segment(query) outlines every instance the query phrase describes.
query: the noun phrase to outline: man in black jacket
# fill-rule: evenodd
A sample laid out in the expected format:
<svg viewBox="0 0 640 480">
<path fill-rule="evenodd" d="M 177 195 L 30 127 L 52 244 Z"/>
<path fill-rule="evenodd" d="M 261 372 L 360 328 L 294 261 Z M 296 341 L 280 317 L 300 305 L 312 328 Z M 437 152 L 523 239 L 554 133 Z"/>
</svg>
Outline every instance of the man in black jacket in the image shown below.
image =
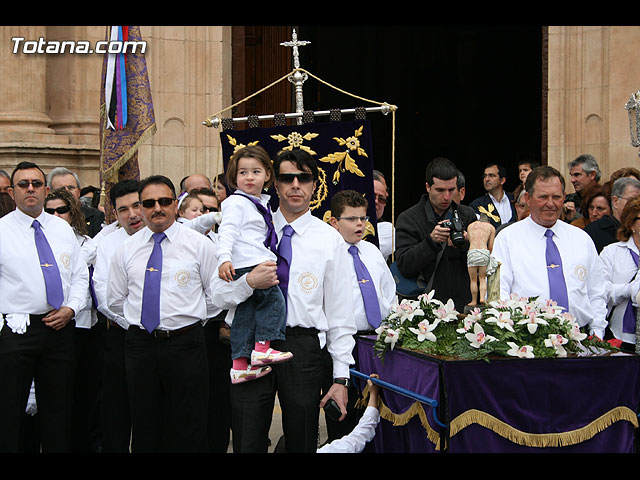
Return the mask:
<svg viewBox="0 0 640 480">
<path fill-rule="evenodd" d="M 461 313 L 471 298 L 467 261 L 468 243 L 466 229 L 469 224 L 477 220 L 476 214 L 470 207 L 456 204 L 452 199 L 457 190 L 458 169 L 450 160 L 443 158 L 435 158 L 426 167 L 426 191 L 417 204 L 400 214 L 396 224 L 396 256 L 398 269 L 405 277 L 414 278 L 421 276 L 427 285 L 427 292 L 434 288 L 435 292 L 434 298 L 446 303 L 450 298 L 454 301 L 457 310 Z M 456 219 L 456 212 L 461 224 L 460 231 L 443 226 L 443 222 Z M 452 241 L 452 230 L 462 236 L 460 241 Z"/>
</svg>

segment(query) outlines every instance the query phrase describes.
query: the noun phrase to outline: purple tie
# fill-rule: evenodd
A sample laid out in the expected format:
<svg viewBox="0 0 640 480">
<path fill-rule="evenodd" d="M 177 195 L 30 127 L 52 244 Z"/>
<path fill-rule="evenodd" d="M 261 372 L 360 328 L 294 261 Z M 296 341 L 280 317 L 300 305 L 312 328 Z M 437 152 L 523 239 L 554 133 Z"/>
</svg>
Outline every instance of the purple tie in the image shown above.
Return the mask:
<svg viewBox="0 0 640 480">
<path fill-rule="evenodd" d="M 278 251 L 277 274 L 279 281 L 279 285 L 282 291 L 286 304 L 289 279 L 289 273 L 292 257 L 291 238 L 294 232 L 293 228 L 289 225 L 285 225 L 283 229 L 283 234 L 280 242 L 278 246 Z"/>
<path fill-rule="evenodd" d="M 141 316 L 141 323 L 146 330 L 151 333 L 156 329 L 160 322 L 160 292 L 162 269 L 162 262 L 163 258 L 162 253 L 161 243 L 166 237 L 165 232 L 153 233 L 154 246 L 146 267 L 143 294 Z"/>
<path fill-rule="evenodd" d="M 352 256 L 357 279 L 363 298 L 367 319 L 370 325 L 375 328 L 379 327 L 381 320 L 381 315 L 375 286 L 366 267 L 359 257 L 359 250 L 355 245 L 351 245 L 348 250 Z"/>
<path fill-rule="evenodd" d="M 550 297 L 557 302 L 558 305 L 563 307 L 568 311 L 568 298 L 565 280 L 563 273 L 562 262 L 558 248 L 552 238 L 554 234 L 552 230 L 548 229 L 545 233 L 546 239 L 546 258 L 548 274 Z"/>
<path fill-rule="evenodd" d="M 51 248 L 43 232 L 42 232 L 40 223 L 35 219 L 32 224 L 34 231 L 35 242 L 39 257 L 41 268 L 43 272 L 45 283 L 48 304 L 55 309 L 60 308 L 64 300 L 63 287 L 58 266 Z"/>
<path fill-rule="evenodd" d="M 267 227 L 267 231 L 266 238 L 263 244 L 273 252 L 277 254 L 277 237 L 270 210 L 264 206 L 261 202 L 254 198 L 249 196 L 238 193 L 233 193 L 242 196 L 248 199 L 253 202 L 256 206 L 258 210 L 264 218 Z"/>
<path fill-rule="evenodd" d="M 623 333 L 636 333 L 636 308 L 632 304 L 634 299 L 629 299 L 624 315 L 623 320 Z M 639 263 L 639 255 L 629 248 L 629 251 L 637 268 Z"/>
</svg>

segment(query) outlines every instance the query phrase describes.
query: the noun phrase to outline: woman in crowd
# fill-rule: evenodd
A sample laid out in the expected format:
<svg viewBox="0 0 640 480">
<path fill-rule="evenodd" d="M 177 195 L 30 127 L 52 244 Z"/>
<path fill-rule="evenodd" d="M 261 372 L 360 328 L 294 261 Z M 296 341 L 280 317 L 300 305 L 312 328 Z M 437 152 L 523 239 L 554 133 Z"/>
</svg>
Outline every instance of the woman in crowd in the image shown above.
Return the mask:
<svg viewBox="0 0 640 480">
<path fill-rule="evenodd" d="M 609 200 L 604 189 L 601 185 L 594 185 L 583 192 L 582 208 L 583 216 L 571 222 L 571 224 L 580 228 L 584 229 L 588 224 L 601 218 L 602 216 L 611 214 L 611 209 Z"/>
<path fill-rule="evenodd" d="M 618 231 L 618 242 L 605 246 L 601 253 L 600 257 L 604 270 L 609 316 L 607 336 L 614 338 L 622 342 L 621 349 L 629 351 L 634 351 L 636 340 L 636 315 L 634 306 L 640 286 L 640 279 L 638 275 L 638 255 L 640 251 L 640 198 L 635 198 L 627 203 L 622 212 L 620 218 L 621 225 Z"/>
</svg>

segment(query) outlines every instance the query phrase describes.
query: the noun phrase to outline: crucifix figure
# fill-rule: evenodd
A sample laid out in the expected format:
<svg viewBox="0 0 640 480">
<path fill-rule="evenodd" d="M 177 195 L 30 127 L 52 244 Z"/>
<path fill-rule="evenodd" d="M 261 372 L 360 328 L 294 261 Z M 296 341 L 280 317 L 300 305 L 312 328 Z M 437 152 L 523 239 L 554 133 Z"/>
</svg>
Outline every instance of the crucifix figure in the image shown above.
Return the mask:
<svg viewBox="0 0 640 480">
<path fill-rule="evenodd" d="M 296 101 L 296 113 L 303 113 L 304 111 L 302 88 L 303 84 L 309 76 L 303 72 L 296 71 L 293 75 L 288 77 L 288 80 L 295 85 Z M 287 47 L 293 47 L 293 52 L 294 68 L 296 69 L 300 68 L 298 46 L 304 46 L 311 43 L 308 41 L 298 41 L 296 29 L 294 27 L 292 34 L 292 40 L 290 41 L 283 42 L 279 45 Z M 302 124 L 302 117 L 297 117 L 297 123 Z"/>
</svg>

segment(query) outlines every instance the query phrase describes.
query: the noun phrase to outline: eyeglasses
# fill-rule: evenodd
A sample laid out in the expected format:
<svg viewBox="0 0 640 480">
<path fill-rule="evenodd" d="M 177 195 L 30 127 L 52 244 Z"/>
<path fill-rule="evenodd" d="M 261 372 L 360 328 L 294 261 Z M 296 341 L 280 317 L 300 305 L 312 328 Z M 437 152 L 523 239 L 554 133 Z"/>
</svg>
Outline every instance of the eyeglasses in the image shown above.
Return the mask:
<svg viewBox="0 0 640 480">
<path fill-rule="evenodd" d="M 386 197 L 379 195 L 375 195 L 375 200 L 380 204 L 385 205 L 387 202 L 387 197 Z"/>
<path fill-rule="evenodd" d="M 145 208 L 152 208 L 155 206 L 156 202 L 162 207 L 166 207 L 171 205 L 175 200 L 174 198 L 166 197 L 161 197 L 163 198 L 155 199 L 146 199 L 141 201 L 142 206 Z"/>
<path fill-rule="evenodd" d="M 309 173 L 280 173 L 277 178 L 280 183 L 289 184 L 293 183 L 294 179 L 298 179 L 298 182 L 302 184 L 307 183 L 311 183 L 314 179 L 313 174 Z"/>
<path fill-rule="evenodd" d="M 44 186 L 44 182 L 40 180 L 21 180 L 18 182 L 13 186 L 17 186 L 24 190 L 28 189 L 31 184 L 35 190 Z"/>
<path fill-rule="evenodd" d="M 345 220 L 351 222 L 355 222 L 359 220 L 359 221 L 366 222 L 368 221 L 370 217 L 368 216 L 362 216 L 360 217 L 356 216 L 353 216 L 349 217 L 336 217 L 336 219 L 341 220 Z"/>
<path fill-rule="evenodd" d="M 216 212 L 220 210 L 216 207 L 211 207 L 203 206 L 202 208 L 202 212 L 204 213 L 211 212 Z"/>
<path fill-rule="evenodd" d="M 68 205 L 64 205 L 56 208 L 45 208 L 44 211 L 49 214 L 53 215 L 53 214 L 57 213 L 61 215 L 69 212 L 70 211 L 70 207 Z"/>
</svg>

